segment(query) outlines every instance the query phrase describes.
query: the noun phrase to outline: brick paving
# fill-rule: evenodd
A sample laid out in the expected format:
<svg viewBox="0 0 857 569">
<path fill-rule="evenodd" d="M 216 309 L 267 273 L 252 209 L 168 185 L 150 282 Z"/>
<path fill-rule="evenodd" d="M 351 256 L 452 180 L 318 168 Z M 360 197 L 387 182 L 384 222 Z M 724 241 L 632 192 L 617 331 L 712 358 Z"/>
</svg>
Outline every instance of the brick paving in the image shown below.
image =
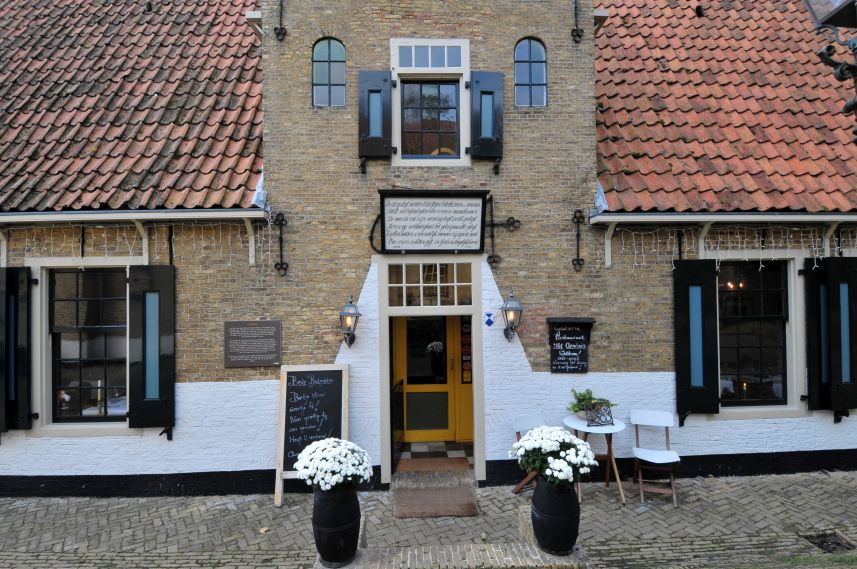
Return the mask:
<svg viewBox="0 0 857 569">
<path fill-rule="evenodd" d="M 634 485 L 624 482 L 628 503 L 622 507 L 615 489 L 596 483 L 585 484 L 580 541 L 594 569 L 704 568 L 857 567 L 857 552 L 825 554 L 801 536 L 834 530 L 857 545 L 857 473 L 818 472 L 783 476 L 684 479 L 679 481 L 679 509 L 674 509 L 666 496 L 647 496 L 647 505 L 640 505 Z M 287 495 L 284 508 L 274 509 L 271 496 L 176 497 L 150 498 L 0 498 L 0 567 L 12 569 L 203 568 L 312 568 L 315 559 L 310 521 L 312 497 L 307 494 Z M 508 486 L 477 490 L 481 516 L 470 518 L 398 519 L 392 517 L 392 498 L 390 492 L 371 492 L 360 495 L 365 522 L 364 533 L 367 552 L 378 558 L 402 559 L 403 548 L 442 548 L 444 552 L 467 546 L 474 556 L 485 548 L 526 548 L 528 495 L 511 496 Z M 437 565 L 453 565 L 452 559 Z"/>
</svg>

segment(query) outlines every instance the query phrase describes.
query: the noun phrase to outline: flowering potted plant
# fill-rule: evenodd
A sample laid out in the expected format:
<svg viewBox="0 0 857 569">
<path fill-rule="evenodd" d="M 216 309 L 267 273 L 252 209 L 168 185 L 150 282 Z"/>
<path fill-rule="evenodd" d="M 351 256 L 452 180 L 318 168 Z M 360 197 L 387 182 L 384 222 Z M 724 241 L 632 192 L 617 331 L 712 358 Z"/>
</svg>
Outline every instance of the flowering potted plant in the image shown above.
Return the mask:
<svg viewBox="0 0 857 569">
<path fill-rule="evenodd" d="M 540 548 L 552 554 L 565 555 L 571 552 L 577 540 L 580 518 L 580 509 L 575 487 L 581 476 L 590 472 L 590 468 L 598 465 L 589 445 L 561 427 L 542 426 L 532 429 L 513 445 L 511 455 L 516 458 L 520 467 L 527 472 L 538 470 L 539 478 L 533 496 L 531 517 L 535 538 Z"/>
<path fill-rule="evenodd" d="M 370 482 L 372 475 L 372 463 L 367 452 L 354 443 L 336 438 L 327 438 L 312 443 L 303 449 L 298 456 L 295 466 L 298 477 L 314 488 L 314 502 L 312 520 L 314 538 L 321 562 L 326 567 L 341 567 L 353 561 L 356 555 L 360 526 L 360 509 L 355 486 L 361 482 Z"/>
</svg>

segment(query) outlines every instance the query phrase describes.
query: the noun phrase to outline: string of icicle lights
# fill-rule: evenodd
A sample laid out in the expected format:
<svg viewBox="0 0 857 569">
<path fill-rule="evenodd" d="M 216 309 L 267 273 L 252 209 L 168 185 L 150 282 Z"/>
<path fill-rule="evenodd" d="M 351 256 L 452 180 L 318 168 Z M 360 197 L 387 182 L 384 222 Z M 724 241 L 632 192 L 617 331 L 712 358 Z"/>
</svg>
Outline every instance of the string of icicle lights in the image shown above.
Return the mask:
<svg viewBox="0 0 857 569">
<path fill-rule="evenodd" d="M 819 259 L 824 258 L 826 226 L 789 227 L 780 226 L 714 225 L 705 237 L 705 258 L 716 260 L 718 266 L 723 259 L 751 261 L 759 261 L 761 270 L 765 261 L 801 253 L 810 258 Z M 701 227 L 676 228 L 661 227 L 652 229 L 630 228 L 617 228 L 614 237 L 619 239 L 619 253 L 631 262 L 632 270 L 651 264 L 661 264 L 673 271 L 678 259 L 698 258 L 698 243 Z M 849 251 L 857 250 L 857 227 L 848 227 L 834 233 L 830 240 L 830 256 L 838 255 L 842 250 Z"/>
</svg>

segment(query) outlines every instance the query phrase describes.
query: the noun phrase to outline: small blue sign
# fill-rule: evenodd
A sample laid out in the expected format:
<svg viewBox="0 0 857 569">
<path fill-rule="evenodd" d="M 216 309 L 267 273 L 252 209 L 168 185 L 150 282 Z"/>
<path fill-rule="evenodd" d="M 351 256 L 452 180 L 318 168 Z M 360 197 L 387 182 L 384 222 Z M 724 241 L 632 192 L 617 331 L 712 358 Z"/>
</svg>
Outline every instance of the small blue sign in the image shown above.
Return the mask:
<svg viewBox="0 0 857 569">
<path fill-rule="evenodd" d="M 486 317 L 485 322 L 486 326 L 490 327 L 494 324 L 494 320 L 492 318 L 492 314 L 494 313 L 485 313 Z"/>
</svg>

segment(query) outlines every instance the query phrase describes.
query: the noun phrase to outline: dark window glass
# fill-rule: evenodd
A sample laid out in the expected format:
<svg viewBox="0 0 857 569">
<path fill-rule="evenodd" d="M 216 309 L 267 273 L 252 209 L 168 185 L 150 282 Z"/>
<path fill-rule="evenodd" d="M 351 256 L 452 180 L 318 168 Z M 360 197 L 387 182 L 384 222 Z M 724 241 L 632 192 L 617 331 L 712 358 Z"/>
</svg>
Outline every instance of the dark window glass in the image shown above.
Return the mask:
<svg viewBox="0 0 857 569">
<path fill-rule="evenodd" d="M 126 271 L 122 269 L 89 269 L 87 270 L 56 270 L 51 272 L 50 291 L 50 327 L 52 343 L 52 368 L 55 421 L 123 421 L 127 412 L 126 385 Z"/>
<path fill-rule="evenodd" d="M 542 43 L 535 39 L 527 38 L 520 41 L 515 48 L 515 96 L 516 106 L 523 107 L 547 106 L 547 69 L 545 48 Z"/>
<path fill-rule="evenodd" d="M 343 44 L 334 38 L 327 38 L 318 41 L 314 46 L 312 64 L 313 106 L 345 106 L 346 69 L 345 62 L 345 49 Z"/>
<path fill-rule="evenodd" d="M 719 285 L 720 392 L 722 405 L 786 404 L 786 361 L 785 328 L 787 320 L 786 301 L 787 296 L 786 277 L 786 264 L 782 262 L 766 262 L 762 268 L 758 262 L 724 262 L 720 264 Z"/>
<path fill-rule="evenodd" d="M 455 158 L 460 156 L 459 141 L 459 101 L 458 83 L 418 82 L 410 82 L 402 84 L 402 134 L 403 158 Z"/>
</svg>

